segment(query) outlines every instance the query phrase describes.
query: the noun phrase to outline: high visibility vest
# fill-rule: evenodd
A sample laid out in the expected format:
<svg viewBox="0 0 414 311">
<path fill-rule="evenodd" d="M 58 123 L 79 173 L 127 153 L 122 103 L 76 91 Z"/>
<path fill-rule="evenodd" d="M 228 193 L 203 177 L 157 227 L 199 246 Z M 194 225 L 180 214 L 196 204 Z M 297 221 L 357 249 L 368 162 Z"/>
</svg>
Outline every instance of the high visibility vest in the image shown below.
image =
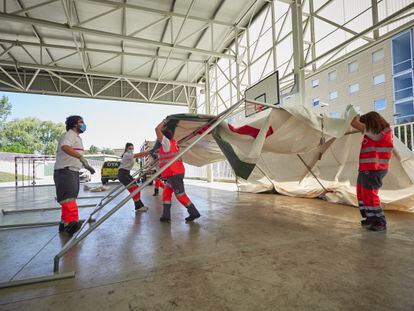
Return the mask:
<svg viewBox="0 0 414 311">
<path fill-rule="evenodd" d="M 364 135 L 363 141 L 361 147 L 359 159 L 359 171 L 376 170 L 388 170 L 389 166 L 389 161 L 392 155 L 393 146 L 392 133 L 391 129 L 388 128 L 380 133 L 381 136 L 379 140 L 374 140 L 367 135 Z"/>
<path fill-rule="evenodd" d="M 174 139 L 170 139 L 170 148 L 168 152 L 165 152 L 164 148 L 162 146 L 160 147 L 158 156 L 159 160 L 159 165 L 161 169 L 163 167 L 180 152 L 180 149 L 177 143 Z M 161 175 L 162 178 L 165 178 L 171 176 L 183 174 L 185 173 L 185 171 L 183 163 L 181 159 L 180 159 L 176 161 L 164 171 Z"/>
</svg>

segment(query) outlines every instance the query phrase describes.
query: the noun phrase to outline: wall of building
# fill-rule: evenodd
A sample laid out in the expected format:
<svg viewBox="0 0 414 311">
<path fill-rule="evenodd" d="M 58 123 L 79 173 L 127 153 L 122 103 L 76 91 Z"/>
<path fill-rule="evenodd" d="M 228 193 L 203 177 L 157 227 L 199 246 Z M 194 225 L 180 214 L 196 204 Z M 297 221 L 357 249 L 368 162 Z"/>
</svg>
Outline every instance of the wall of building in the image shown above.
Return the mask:
<svg viewBox="0 0 414 311">
<path fill-rule="evenodd" d="M 379 42 L 379 43 L 365 50 L 334 65 L 327 67 L 316 74 L 310 75 L 306 78 L 306 94 L 305 105 L 312 108 L 318 114 L 323 113 L 335 117 L 339 117 L 344 111 L 348 104 L 354 105 L 362 114 L 374 110 L 378 111 L 392 124 L 396 122 L 395 115 L 395 105 L 393 79 L 392 38 Z M 384 81 L 378 84 L 374 85 L 374 77 L 380 78 L 379 75 L 384 75 Z M 351 63 L 357 63 L 357 69 L 352 72 L 348 71 Z M 284 99 L 284 103 L 294 102 L 297 97 L 291 95 L 291 98 Z M 350 91 L 350 85 L 358 85 L 358 91 L 351 93 Z M 331 72 L 336 72 L 336 79 L 331 80 L 329 77 Z M 330 98 L 330 93 L 336 91 L 338 95 L 335 99 Z M 383 51 L 383 57 L 378 59 L 379 51 Z M 409 118 L 402 123 L 410 121 Z"/>
<path fill-rule="evenodd" d="M 370 111 L 375 110 L 374 102 L 380 100 L 385 100 L 387 106 L 383 109 L 378 111 L 390 122 L 394 123 L 394 118 L 392 74 L 391 47 L 390 40 L 386 40 L 358 54 L 322 71 L 319 73 L 308 78 L 306 82 L 306 104 L 313 108 L 318 113 L 325 113 L 329 115 L 336 116 L 344 111 L 348 104 L 352 104 L 363 113 Z M 385 81 L 377 85 L 374 85 L 374 76 L 385 75 Z M 373 53 L 379 54 L 382 49 L 384 58 L 376 61 L 373 60 Z M 358 85 L 359 89 L 351 94 L 350 90 L 351 85 Z M 353 72 L 349 72 L 350 64 L 357 64 L 357 69 Z M 339 96 L 335 99 L 330 99 L 330 93 L 336 91 Z M 330 81 L 329 77 L 332 72 L 336 72 L 336 79 Z M 314 87 L 311 86 L 319 79 L 319 85 Z M 314 106 L 313 101 L 319 99 L 319 103 Z"/>
</svg>

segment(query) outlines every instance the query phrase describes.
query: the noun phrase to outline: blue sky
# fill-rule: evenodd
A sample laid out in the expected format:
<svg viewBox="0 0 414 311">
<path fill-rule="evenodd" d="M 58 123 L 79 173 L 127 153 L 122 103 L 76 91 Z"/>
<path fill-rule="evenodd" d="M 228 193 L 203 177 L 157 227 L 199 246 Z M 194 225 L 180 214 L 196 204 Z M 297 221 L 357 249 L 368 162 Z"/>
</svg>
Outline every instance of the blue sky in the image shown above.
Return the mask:
<svg viewBox="0 0 414 311">
<path fill-rule="evenodd" d="M 66 117 L 73 114 L 81 115 L 84 119 L 87 126 L 87 131 L 81 135 L 85 148 L 89 148 L 91 144 L 99 147 L 123 148 L 126 142 L 133 142 L 137 150 L 144 140 L 154 140 L 155 136 L 154 127 L 163 119 L 168 115 L 187 112 L 187 108 L 167 105 L 145 104 L 141 103 L 93 99 L 31 94 L 1 92 L 0 96 L 6 95 L 12 104 L 12 114 L 9 120 L 19 118 L 32 117 L 36 117 L 42 120 L 48 120 L 56 122 L 64 122 Z"/>
</svg>

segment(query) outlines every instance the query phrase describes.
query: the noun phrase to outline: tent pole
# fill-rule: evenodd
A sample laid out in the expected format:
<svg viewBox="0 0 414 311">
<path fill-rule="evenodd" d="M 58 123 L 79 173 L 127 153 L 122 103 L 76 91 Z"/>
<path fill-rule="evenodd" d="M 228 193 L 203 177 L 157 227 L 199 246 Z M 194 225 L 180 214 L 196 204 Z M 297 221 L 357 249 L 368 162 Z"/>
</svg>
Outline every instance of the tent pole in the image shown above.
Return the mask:
<svg viewBox="0 0 414 311">
<path fill-rule="evenodd" d="M 298 157 L 304 165 L 312 175 L 317 181 L 324 190 L 325 192 L 329 192 L 324 186 L 313 172 L 311 169 L 299 154 L 297 154 Z"/>
<path fill-rule="evenodd" d="M 92 225 L 83 233 L 73 237 L 61 250 L 54 258 L 54 272 L 59 272 L 59 261 L 61 257 L 65 254 L 73 247 L 79 243 L 112 215 L 130 200 L 134 195 L 146 187 L 156 178 L 177 160 L 180 158 L 191 149 L 201 140 L 207 135 L 213 131 L 222 121 L 233 113 L 244 101 L 244 98 L 232 106 L 215 117 L 212 121 L 214 121 L 211 126 L 206 128 L 205 126 L 201 127 L 206 130 L 198 136 L 188 147 L 180 152 L 164 166 L 154 174 L 145 182 L 137 189 L 131 193 Z"/>
</svg>

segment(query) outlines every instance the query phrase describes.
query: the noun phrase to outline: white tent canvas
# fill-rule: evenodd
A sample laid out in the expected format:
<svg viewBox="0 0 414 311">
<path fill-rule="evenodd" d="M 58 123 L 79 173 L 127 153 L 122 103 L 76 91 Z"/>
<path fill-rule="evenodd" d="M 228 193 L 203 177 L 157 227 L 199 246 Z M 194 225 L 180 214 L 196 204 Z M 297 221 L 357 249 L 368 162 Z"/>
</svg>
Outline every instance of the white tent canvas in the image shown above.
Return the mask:
<svg viewBox="0 0 414 311">
<path fill-rule="evenodd" d="M 285 106 L 266 110 L 252 118 L 246 118 L 243 122 L 236 124 L 222 122 L 212 135 L 208 135 L 192 150 L 184 156 L 184 161 L 190 164 L 200 166 L 227 158 L 238 177 L 241 191 L 252 192 L 262 192 L 274 190 L 281 194 L 297 197 L 320 198 L 333 202 L 357 206 L 356 191 L 355 187 L 358 171 L 358 160 L 362 134 L 352 130 L 350 122 L 357 113 L 352 106 L 348 107 L 343 117 L 339 119 L 318 116 L 304 107 Z M 389 172 L 384 179 L 384 184 L 380 192 L 380 196 L 385 208 L 414 212 L 414 154 L 396 138 L 394 138 L 394 150 Z M 178 122 L 176 132 L 177 138 L 183 137 L 200 126 L 200 122 L 206 122 L 207 118 L 197 121 L 184 117 Z"/>
</svg>

